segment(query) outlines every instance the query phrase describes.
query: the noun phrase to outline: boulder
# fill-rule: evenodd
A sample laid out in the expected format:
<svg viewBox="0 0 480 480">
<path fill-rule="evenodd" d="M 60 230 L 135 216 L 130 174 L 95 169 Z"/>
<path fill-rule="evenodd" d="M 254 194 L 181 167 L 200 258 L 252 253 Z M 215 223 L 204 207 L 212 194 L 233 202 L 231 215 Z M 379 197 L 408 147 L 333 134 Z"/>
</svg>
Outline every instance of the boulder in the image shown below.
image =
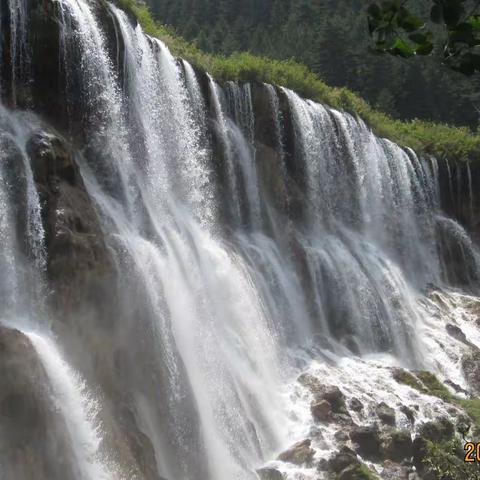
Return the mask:
<svg viewBox="0 0 480 480">
<path fill-rule="evenodd" d="M 328 461 L 328 470 L 332 472 L 337 474 L 352 465 L 356 465 L 361 464 L 357 457 L 357 454 L 351 449 L 345 446 L 339 451 L 334 454 Z"/>
<path fill-rule="evenodd" d="M 337 442 L 344 443 L 348 442 L 349 438 L 349 433 L 348 431 L 344 429 L 339 429 L 334 435 L 334 437 Z"/>
<path fill-rule="evenodd" d="M 323 422 L 329 421 L 331 419 L 332 407 L 330 403 L 326 400 L 321 400 L 321 401 L 313 403 L 310 408 L 313 417 L 316 421 Z"/>
<path fill-rule="evenodd" d="M 453 423 L 448 419 L 443 417 L 435 421 L 431 421 L 424 424 L 420 427 L 419 432 L 419 436 L 436 443 L 452 439 L 455 433 L 455 429 Z"/>
<path fill-rule="evenodd" d="M 396 422 L 396 417 L 394 409 L 388 406 L 386 403 L 382 402 L 382 403 L 378 404 L 375 410 L 377 415 L 382 422 L 386 425 L 393 426 L 395 426 Z"/>
<path fill-rule="evenodd" d="M 379 430 L 377 426 L 359 426 L 353 428 L 350 433 L 350 439 L 356 446 L 356 450 L 362 457 L 371 458 L 377 458 L 380 453 L 380 448 L 381 442 Z"/>
<path fill-rule="evenodd" d="M 345 398 L 343 394 L 340 389 L 336 386 L 324 386 L 321 394 L 321 398 L 329 402 L 332 408 L 332 413 L 343 414 L 349 415 L 346 407 Z"/>
<path fill-rule="evenodd" d="M 411 424 L 413 426 L 415 422 L 415 414 L 414 410 L 406 406 L 402 406 L 401 405 L 400 410 L 407 418 Z"/>
<path fill-rule="evenodd" d="M 311 448 L 311 442 L 310 438 L 305 440 L 297 443 L 281 454 L 279 455 L 278 460 L 285 462 L 290 463 L 301 466 L 310 466 L 312 462 L 316 451 Z"/>
<path fill-rule="evenodd" d="M 266 467 L 258 470 L 256 472 L 260 480 L 283 480 L 284 478 L 283 474 L 275 468 Z"/>
<path fill-rule="evenodd" d="M 349 403 L 349 406 L 350 410 L 357 412 L 361 412 L 364 408 L 363 404 L 360 400 L 356 398 L 352 398 Z"/>
<path fill-rule="evenodd" d="M 460 342 L 468 344 L 469 343 L 467 340 L 466 336 L 462 330 L 457 326 L 450 323 L 446 325 L 446 329 L 448 334 Z"/>
<path fill-rule="evenodd" d="M 407 430 L 394 430 L 382 433 L 382 440 L 380 450 L 381 456 L 386 459 L 400 462 L 405 459 L 410 459 L 413 454 L 413 444 L 410 432 Z"/>
</svg>

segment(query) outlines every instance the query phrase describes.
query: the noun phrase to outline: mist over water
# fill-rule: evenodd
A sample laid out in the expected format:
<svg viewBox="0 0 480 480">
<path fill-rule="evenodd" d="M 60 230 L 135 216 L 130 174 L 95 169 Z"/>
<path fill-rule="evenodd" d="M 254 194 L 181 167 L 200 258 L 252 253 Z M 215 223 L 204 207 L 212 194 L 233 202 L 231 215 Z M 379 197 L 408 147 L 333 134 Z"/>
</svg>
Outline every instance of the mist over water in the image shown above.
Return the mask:
<svg viewBox="0 0 480 480">
<path fill-rule="evenodd" d="M 25 333 L 45 370 L 51 393 L 70 440 L 78 478 L 89 480 L 143 478 L 123 457 L 115 437 L 118 428 L 111 400 L 103 402 L 102 391 L 118 393 L 133 414 L 132 422 L 151 443 L 157 474 L 170 480 L 248 480 L 257 478 L 255 471 L 301 436 L 290 387 L 304 368 L 324 369 L 318 358 L 338 359 L 339 364 L 321 375 L 340 377 L 351 362 L 384 354 L 396 364 L 411 368 L 437 368 L 437 362 L 427 355 L 434 348 L 417 333 L 429 328 L 429 312 L 421 302 L 428 286 L 447 288 L 456 282 L 445 266 L 439 231 L 459 248 L 467 265 L 468 289 L 474 291 L 479 279 L 480 255 L 464 227 L 440 211 L 438 162 L 376 137 L 360 119 L 302 98 L 290 90 L 271 86 L 216 82 L 211 76 L 200 77 L 188 62 L 175 59 L 162 41 L 149 37 L 112 3 L 105 7 L 117 42 L 113 49 L 95 5 L 85 0 L 56 0 L 55 4 L 60 31 L 59 48 L 69 113 L 81 108 L 82 143 L 75 156 L 81 178 L 97 215 L 105 243 L 113 259 L 116 297 L 101 299 L 105 305 L 120 303 L 118 316 L 109 320 L 108 333 L 98 345 L 84 340 L 98 334 L 79 311 L 75 330 L 67 328 L 48 301 L 51 294 L 46 277 L 48 243 L 42 218 L 42 195 L 30 163 L 28 139 L 45 124 L 36 115 L 15 110 L 17 88 L 29 70 L 27 8 L 22 0 L 9 0 L 12 109 L 0 106 L 0 323 Z M 92 359 L 102 348 L 121 351 L 121 374 L 107 374 Z M 262 91 L 273 138 L 268 149 L 257 140 L 264 118 L 256 118 L 255 95 Z M 262 164 L 267 149 L 274 163 Z M 358 370 L 368 379 L 368 366 Z M 56 344 L 65 341 L 71 350 Z M 473 191 L 469 169 L 470 197 Z"/>
</svg>

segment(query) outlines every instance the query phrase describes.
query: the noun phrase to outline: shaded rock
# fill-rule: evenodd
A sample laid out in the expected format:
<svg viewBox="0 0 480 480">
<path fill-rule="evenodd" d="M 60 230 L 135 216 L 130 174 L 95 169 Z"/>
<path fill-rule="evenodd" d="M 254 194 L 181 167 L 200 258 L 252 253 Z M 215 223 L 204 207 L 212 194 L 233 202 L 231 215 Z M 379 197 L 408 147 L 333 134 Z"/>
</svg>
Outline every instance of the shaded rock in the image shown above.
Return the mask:
<svg viewBox="0 0 480 480">
<path fill-rule="evenodd" d="M 386 403 L 382 402 L 382 403 L 378 404 L 375 410 L 377 415 L 382 422 L 387 425 L 391 426 L 395 426 L 396 422 L 396 418 L 394 409 L 388 406 Z"/>
<path fill-rule="evenodd" d="M 336 440 L 339 442 L 346 442 L 350 439 L 349 434 L 345 429 L 340 429 L 342 430 L 338 430 L 334 435 L 335 440 Z"/>
<path fill-rule="evenodd" d="M 462 359 L 462 370 L 469 385 L 474 392 L 478 395 L 480 394 L 480 350 L 476 349 L 472 349 L 472 351 L 464 355 Z"/>
<path fill-rule="evenodd" d="M 8 439 L 7 445 L 0 443 L 2 460 L 1 465 L 1 477 L 7 479 L 61 480 L 82 477 L 76 466 L 75 456 L 71 448 L 71 441 L 65 424 L 52 397 L 52 393 L 47 375 L 29 339 L 23 333 L 0 326 L 0 422 L 2 437 Z"/>
<path fill-rule="evenodd" d="M 436 421 L 428 422 L 422 425 L 419 430 L 419 436 L 424 438 L 433 442 L 440 442 L 452 439 L 455 433 L 455 429 L 453 423 L 448 419 L 443 417 Z"/>
<path fill-rule="evenodd" d="M 343 448 L 332 456 L 328 461 L 328 470 L 334 473 L 339 473 L 348 467 L 352 465 L 356 465 L 360 464 L 356 454 L 353 450 L 347 447 L 343 447 Z"/>
<path fill-rule="evenodd" d="M 362 411 L 364 407 L 362 402 L 356 398 L 352 398 L 349 403 L 349 406 L 350 410 L 357 412 L 358 412 Z"/>
<path fill-rule="evenodd" d="M 382 441 L 380 451 L 382 457 L 391 460 L 400 462 L 402 460 L 411 458 L 413 454 L 413 444 L 410 432 L 406 430 L 393 430 L 393 431 L 384 433 L 382 436 Z"/>
<path fill-rule="evenodd" d="M 346 408 L 345 398 L 343 394 L 339 388 L 335 386 L 324 386 L 321 394 L 321 398 L 329 402 L 331 406 L 334 413 L 344 414 L 348 415 L 348 412 Z"/>
<path fill-rule="evenodd" d="M 412 425 L 415 423 L 415 411 L 410 408 L 405 406 L 401 406 L 400 409 L 401 412 L 405 415 Z"/>
<path fill-rule="evenodd" d="M 358 427 L 354 427 L 350 433 L 350 438 L 355 445 L 356 443 L 356 449 L 359 454 L 364 457 L 378 457 L 380 452 L 380 447 L 381 443 L 379 430 L 377 426 L 360 426 Z"/>
<path fill-rule="evenodd" d="M 303 465 L 308 466 L 312 463 L 315 452 L 311 447 L 311 442 L 310 438 L 305 440 L 297 443 L 281 454 L 279 455 L 278 460 L 285 462 L 290 463 L 297 465 Z"/>
<path fill-rule="evenodd" d="M 454 338 L 459 341 L 464 343 L 468 343 L 467 339 L 464 333 L 458 326 L 451 324 L 447 324 L 446 327 L 447 333 Z"/>
<path fill-rule="evenodd" d="M 322 400 L 312 404 L 310 408 L 312 416 L 316 421 L 323 422 L 327 421 L 331 419 L 332 407 L 330 403 L 326 400 Z"/>
<path fill-rule="evenodd" d="M 452 381 L 448 379 L 443 382 L 457 393 L 461 393 L 467 396 L 469 395 L 469 392 L 461 387 L 461 386 Z"/>
<path fill-rule="evenodd" d="M 283 474 L 276 469 L 274 468 L 270 468 L 266 467 L 258 470 L 256 472 L 260 480 L 283 480 L 284 478 Z"/>
</svg>

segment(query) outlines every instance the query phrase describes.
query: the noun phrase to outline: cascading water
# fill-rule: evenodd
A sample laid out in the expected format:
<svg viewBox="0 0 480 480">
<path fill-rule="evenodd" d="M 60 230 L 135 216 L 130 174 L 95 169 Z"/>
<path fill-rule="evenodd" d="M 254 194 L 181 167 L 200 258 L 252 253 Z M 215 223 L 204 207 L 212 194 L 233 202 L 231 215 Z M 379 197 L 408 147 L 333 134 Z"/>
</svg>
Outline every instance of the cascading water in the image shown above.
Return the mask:
<svg viewBox="0 0 480 480">
<path fill-rule="evenodd" d="M 42 155 L 34 155 L 30 138 L 47 125 L 32 114 L 0 109 L 0 266 L 5 274 L 0 282 L 1 323 L 21 331 L 30 342 L 39 359 L 70 440 L 77 474 L 87 480 L 128 478 L 182 480 L 246 480 L 258 478 L 255 471 L 296 440 L 310 436 L 309 398 L 296 379 L 305 370 L 331 384 L 341 384 L 348 371 L 356 368 L 364 383 L 352 378 L 344 381 L 345 395 L 373 403 L 372 392 L 385 402 L 410 401 L 405 388 L 386 395 L 390 365 L 434 370 L 445 378 L 459 371 L 454 358 L 457 345 L 443 351 L 431 338 L 437 334 L 450 347 L 433 318 L 440 313 L 424 292 L 430 284 L 447 289 L 459 279 L 472 291 L 478 286 L 480 259 L 476 246 L 462 226 L 441 211 L 439 163 L 376 137 L 360 119 L 301 98 L 290 90 L 269 85 L 218 83 L 212 77 L 199 75 L 188 62 L 176 60 L 162 42 L 148 36 L 115 4 L 82 0 L 56 0 L 52 3 L 59 27 L 58 54 L 68 117 L 62 133 L 76 146 L 74 174 L 82 180 L 64 185 L 53 158 L 46 168 L 57 176 L 45 186 L 41 183 Z M 87 249 L 81 237 L 96 245 L 87 264 L 92 271 L 100 262 L 97 243 L 106 247 L 111 275 L 95 283 L 90 274 L 82 276 L 78 288 L 92 293 L 85 305 L 77 306 L 74 293 L 63 293 L 51 276 L 57 265 L 51 258 L 55 248 L 75 263 Z M 18 52 L 26 51 L 24 31 L 29 19 L 23 2 L 8 1 L 13 25 L 9 36 Z M 92 205 L 101 233 L 91 233 L 93 221 L 74 220 L 75 198 Z M 324 442 L 314 441 L 317 453 L 334 449 L 334 427 L 326 426 Z M 427 399 L 420 398 L 423 417 L 446 411 L 440 401 L 430 408 Z M 447 312 L 458 311 L 463 297 L 446 292 Z M 95 292 L 104 282 L 112 289 L 112 298 L 96 298 Z M 474 216 L 472 173 L 468 169 L 469 211 Z M 273 464 L 289 478 L 300 478 L 292 467 Z M 65 198 L 66 207 L 49 207 L 48 190 L 54 199 Z M 317 478 L 312 470 L 304 469 L 302 478 Z M 43 308 L 27 297 L 34 290 Z M 59 218 L 66 218 L 68 228 L 58 230 Z M 67 323 L 58 304 L 74 319 Z M 72 236 L 73 254 L 64 246 Z M 12 56 L 12 69 L 20 58 L 18 53 Z M 448 195 L 459 197 L 451 183 Z M 90 391 L 103 392 L 95 402 Z M 69 346 L 60 349 L 52 339 Z"/>
</svg>

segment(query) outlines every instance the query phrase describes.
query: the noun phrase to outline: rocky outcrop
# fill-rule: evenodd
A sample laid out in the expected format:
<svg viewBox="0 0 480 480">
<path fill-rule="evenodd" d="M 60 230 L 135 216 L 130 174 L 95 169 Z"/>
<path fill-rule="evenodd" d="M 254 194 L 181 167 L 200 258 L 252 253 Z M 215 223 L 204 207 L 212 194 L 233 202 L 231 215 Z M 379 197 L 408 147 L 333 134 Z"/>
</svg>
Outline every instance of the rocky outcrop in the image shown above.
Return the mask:
<svg viewBox="0 0 480 480">
<path fill-rule="evenodd" d="M 297 443 L 292 446 L 287 450 L 279 455 L 278 460 L 285 462 L 294 464 L 299 465 L 310 466 L 313 460 L 315 454 L 315 450 L 311 448 L 311 441 L 312 440 L 308 439 Z"/>
<path fill-rule="evenodd" d="M 0 448 L 1 456 L 0 465 L 2 478 L 11 479 L 60 480 L 73 480 L 79 477 L 66 427 L 55 403 L 46 374 L 29 339 L 21 331 L 0 327 Z"/>
</svg>

